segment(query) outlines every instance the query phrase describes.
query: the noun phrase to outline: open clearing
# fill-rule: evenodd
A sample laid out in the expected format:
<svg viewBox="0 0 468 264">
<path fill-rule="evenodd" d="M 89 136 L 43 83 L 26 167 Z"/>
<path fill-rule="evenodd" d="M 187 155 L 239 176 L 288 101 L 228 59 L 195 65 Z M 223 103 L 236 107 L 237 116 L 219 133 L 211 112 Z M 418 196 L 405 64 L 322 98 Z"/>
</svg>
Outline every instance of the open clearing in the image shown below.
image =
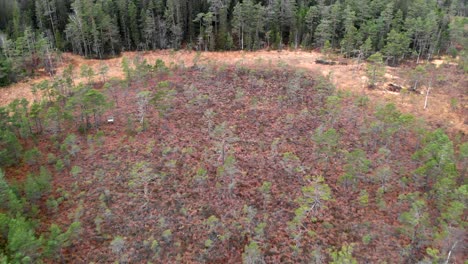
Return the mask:
<svg viewBox="0 0 468 264">
<path fill-rule="evenodd" d="M 268 263 L 308 263 L 312 259 L 326 260 L 330 251 L 352 242 L 353 252 L 360 263 L 403 263 L 406 258 L 401 252 L 413 241 L 407 234 L 417 233 L 399 217 L 411 209 L 411 199 L 401 196 L 407 193 L 417 193 L 435 183 L 415 172 L 424 162 L 414 157 L 421 144 L 419 130 L 427 127 L 381 102 L 393 102 L 406 112 L 428 118 L 432 124 L 454 129 L 466 129 L 460 104 L 465 102 L 462 86 L 467 82 L 452 65 L 439 66 L 440 74 L 446 74 L 435 83 L 428 111 L 422 111 L 424 95 L 413 93 L 403 94 L 377 89 L 369 90 L 365 81 L 365 64 L 359 68 L 350 61 L 340 60 L 343 65 L 330 66 L 314 64 L 321 54 L 308 52 L 202 53 L 164 51 L 142 54 L 151 65 L 162 58 L 171 69 L 160 68 L 147 72 L 130 71 L 128 81 L 122 81 L 121 58 L 103 61 L 87 60 L 68 54 L 64 55 L 64 66 L 72 62 L 78 77 L 80 65 L 87 63 L 97 71 L 103 62 L 109 65 L 110 87 L 103 90 L 99 75 L 95 77 L 94 87 L 106 94 L 112 106 L 102 112 L 102 117 L 113 117 L 113 124 L 102 124 L 100 114 L 92 116 L 77 104 L 69 110 L 71 117 L 63 120 L 61 133 L 55 135 L 59 122 L 49 122 L 35 140 L 24 140 L 27 148 L 35 144 L 41 153 L 49 153 L 44 167 L 53 172 L 50 204 L 41 205 L 41 231 L 53 222 L 66 227 L 77 221 L 81 226 L 79 237 L 71 246 L 61 250 L 63 262 L 77 263 L 104 262 L 141 263 L 149 260 L 158 263 L 239 263 L 247 258 L 260 259 Z M 22 181 L 34 165 L 25 164 L 21 167 L 9 167 L 4 171 L 10 180 Z M 24 96 L 34 99 L 28 87 L 44 77 L 9 88 L 11 99 Z M 386 77 L 388 82 L 406 86 L 404 68 L 388 68 Z M 416 246 L 407 256 L 421 260 L 426 252 L 424 247 Z M 454 263 L 461 263 L 465 256 L 461 249 L 453 252 Z M 426 214 L 439 215 L 432 199 Z M 65 109 L 69 103 L 51 99 L 50 103 Z M 450 106 L 448 99 L 459 96 L 458 108 Z M 83 93 L 75 92 L 67 102 L 82 98 Z M 140 54 L 125 53 L 131 59 Z M 76 78 L 75 83 L 89 81 Z M 461 123 L 455 127 L 453 120 Z"/>
<path fill-rule="evenodd" d="M 398 195 L 403 192 L 399 182 L 417 167 L 411 158 L 417 140 L 407 125 L 402 125 L 396 133 L 384 136 L 370 126 L 379 123 L 368 106 L 358 106 L 354 96 L 333 97 L 334 89 L 327 81 L 321 81 L 313 75 L 289 70 L 240 68 L 231 66 L 221 69 L 217 67 L 196 67 L 132 81 L 129 88 L 116 88 L 114 94 L 116 108 L 109 111 L 116 117 L 114 124 L 98 127 L 105 137 L 79 137 L 77 143 L 80 149 L 76 157 L 70 157 L 70 166 L 81 169 L 76 174 L 63 172 L 54 178 L 55 198 L 68 196 L 56 213 L 48 213 L 44 218 L 68 225 L 72 219 L 79 219 L 83 227 L 80 240 L 64 252 L 65 260 L 72 263 L 105 262 L 141 263 L 150 260 L 158 263 L 241 263 L 246 247 L 257 241 L 262 249 L 249 254 L 262 254 L 266 263 L 305 263 L 314 254 L 322 259 L 327 248 L 338 247 L 350 241 L 357 242 L 353 250 L 360 261 L 376 262 L 383 259 L 389 263 L 398 258 L 399 246 L 407 243 L 403 235 L 392 235 L 399 226 L 398 217 L 406 207 L 399 202 Z M 371 203 L 364 208 L 357 200 L 363 190 L 375 198 L 381 185 L 375 172 L 381 168 L 379 148 L 387 144 L 390 156 L 385 164 L 393 172 L 384 196 L 380 198 L 381 204 Z M 346 169 L 347 153 L 359 148 L 373 162 L 370 172 L 349 182 L 341 177 Z M 147 111 L 144 126 L 137 119 L 139 109 L 136 97 L 143 91 L 151 91 L 159 98 Z M 323 191 L 313 193 L 315 199 L 324 200 L 314 205 L 309 204 L 304 186 Z M 295 215 L 302 200 L 312 209 L 303 220 Z M 336 143 L 324 143 L 317 139 L 328 132 L 335 134 Z M 361 241 L 364 234 L 372 234 L 372 249 Z M 417 190 L 417 185 L 410 183 L 406 190 Z M 53 148 L 48 141 L 40 149 Z M 330 187 L 331 201 L 324 197 Z M 115 246 L 115 241 L 122 241 L 122 247 Z"/>
<path fill-rule="evenodd" d="M 367 89 L 365 64 L 357 65 L 355 60 L 346 60 L 347 65 L 328 65 L 316 64 L 315 60 L 324 56 L 320 53 L 313 51 L 267 51 L 245 52 L 241 51 L 223 52 L 206 52 L 176 51 L 165 50 L 150 52 L 124 52 L 121 57 L 105 60 L 85 59 L 79 56 L 67 53 L 63 54 L 63 64 L 58 70 L 59 75 L 64 67 L 71 62 L 75 67 L 75 82 L 80 82 L 79 71 L 81 65 L 88 64 L 97 72 L 99 67 L 106 63 L 109 67 L 108 78 L 122 78 L 123 74 L 121 66 L 122 56 L 132 59 L 136 56 L 144 57 L 151 65 L 158 59 L 165 61 L 166 65 L 191 67 L 195 63 L 199 64 L 228 65 L 239 65 L 265 67 L 287 67 L 291 69 L 302 69 L 309 72 L 326 76 L 336 85 L 338 89 L 351 91 L 357 94 L 365 94 L 373 100 L 378 100 L 395 103 L 401 111 L 413 114 L 418 117 L 422 117 L 434 126 L 443 127 L 452 132 L 461 132 L 465 135 L 468 134 L 468 88 L 468 80 L 463 72 L 458 70 L 453 63 L 442 64 L 440 59 L 435 63 L 440 71 L 440 78 L 431 91 L 429 98 L 429 105 L 428 109 L 423 109 L 425 97 L 423 94 L 414 94 L 404 95 L 387 91 L 384 84 L 374 90 Z M 33 96 L 30 90 L 31 84 L 47 79 L 47 75 L 16 84 L 0 90 L 0 106 L 5 105 L 17 98 L 25 98 L 32 102 Z M 407 86 L 412 85 L 406 81 L 411 68 L 406 66 L 395 68 L 387 67 L 386 82 L 393 82 Z M 420 91 L 425 93 L 425 87 Z"/>
</svg>

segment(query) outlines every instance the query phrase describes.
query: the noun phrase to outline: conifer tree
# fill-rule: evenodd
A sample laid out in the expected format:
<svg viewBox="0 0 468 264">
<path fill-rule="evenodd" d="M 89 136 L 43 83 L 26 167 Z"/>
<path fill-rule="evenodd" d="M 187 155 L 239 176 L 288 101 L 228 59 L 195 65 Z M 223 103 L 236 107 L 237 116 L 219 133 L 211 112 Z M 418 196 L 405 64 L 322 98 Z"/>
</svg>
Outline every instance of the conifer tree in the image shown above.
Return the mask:
<svg viewBox="0 0 468 264">
<path fill-rule="evenodd" d="M 383 58 L 381 53 L 377 52 L 372 55 L 367 59 L 369 63 L 367 68 L 367 72 L 369 80 L 369 85 L 370 87 L 374 87 L 380 80 L 384 75 L 385 73 L 385 67 L 383 63 Z"/>
</svg>

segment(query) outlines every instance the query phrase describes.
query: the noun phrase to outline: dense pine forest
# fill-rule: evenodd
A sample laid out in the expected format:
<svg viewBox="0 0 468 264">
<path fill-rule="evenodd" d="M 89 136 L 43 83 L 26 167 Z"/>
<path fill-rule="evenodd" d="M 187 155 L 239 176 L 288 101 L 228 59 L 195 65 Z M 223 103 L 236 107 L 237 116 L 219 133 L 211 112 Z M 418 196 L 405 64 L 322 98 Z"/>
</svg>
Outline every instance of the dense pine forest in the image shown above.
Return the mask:
<svg viewBox="0 0 468 264">
<path fill-rule="evenodd" d="M 54 60 L 50 54 L 54 51 L 71 51 L 86 57 L 101 58 L 118 55 L 122 51 L 136 50 L 175 49 L 185 48 L 197 50 L 243 50 L 295 48 L 311 49 L 324 47 L 337 50 L 346 56 L 360 57 L 364 58 L 377 51 L 381 52 L 388 64 L 396 64 L 404 58 L 429 59 L 438 54 L 447 53 L 457 56 L 465 44 L 463 38 L 467 7 L 464 0 L 390 0 L 262 0 L 193 0 L 37 0 L 33 1 L 15 0 L 1 0 L 0 5 L 0 32 L 3 31 L 0 65 L 2 72 L 0 76 L 0 85 L 33 73 L 38 64 L 42 63 L 53 73 Z"/>
</svg>

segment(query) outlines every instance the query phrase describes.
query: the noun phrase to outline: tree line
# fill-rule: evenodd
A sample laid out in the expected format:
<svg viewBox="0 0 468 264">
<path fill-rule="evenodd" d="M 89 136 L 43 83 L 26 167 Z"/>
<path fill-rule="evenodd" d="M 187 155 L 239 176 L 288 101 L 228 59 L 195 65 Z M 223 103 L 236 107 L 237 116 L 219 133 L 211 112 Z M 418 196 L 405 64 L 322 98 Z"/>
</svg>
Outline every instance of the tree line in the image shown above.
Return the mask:
<svg viewBox="0 0 468 264">
<path fill-rule="evenodd" d="M 382 53 L 387 63 L 396 64 L 406 57 L 430 59 L 436 54 L 447 53 L 457 56 L 466 45 L 466 5 L 464 0 L 417 0 L 413 1 L 395 0 L 245 0 L 57 0 L 14 1 L 0 0 L 0 30 L 6 37 L 0 37 L 0 85 L 5 85 L 22 77 L 34 74 L 35 69 L 44 67 L 53 72 L 53 58 L 50 51 L 68 51 L 90 58 L 104 58 L 118 55 L 121 51 L 136 50 L 175 49 L 185 48 L 203 51 L 224 50 L 243 50 L 295 48 L 311 49 L 324 47 L 333 49 L 348 57 L 366 58 L 376 52 Z M 467 52 L 461 52 L 463 59 Z"/>
<path fill-rule="evenodd" d="M 89 57 L 103 57 L 117 54 L 123 50 L 131 50 L 179 48 L 184 44 L 195 49 L 205 50 L 256 49 L 267 47 L 278 48 L 287 45 L 295 48 L 302 47 L 307 48 L 322 47 L 328 40 L 333 48 L 339 48 L 345 55 L 354 56 L 361 51 L 363 45 L 371 51 L 383 51 L 388 57 L 398 59 L 407 54 L 413 52 L 420 56 L 429 57 L 436 53 L 457 47 L 463 34 L 463 18 L 467 14 L 464 0 L 418 0 L 412 1 L 394 0 L 388 1 L 378 0 L 230 0 L 63 0 L 8 1 L 4 0 L 0 2 L 0 29 L 8 34 L 9 38 L 14 40 L 25 35 L 26 30 L 42 32 L 56 48 L 73 52 Z"/>
</svg>

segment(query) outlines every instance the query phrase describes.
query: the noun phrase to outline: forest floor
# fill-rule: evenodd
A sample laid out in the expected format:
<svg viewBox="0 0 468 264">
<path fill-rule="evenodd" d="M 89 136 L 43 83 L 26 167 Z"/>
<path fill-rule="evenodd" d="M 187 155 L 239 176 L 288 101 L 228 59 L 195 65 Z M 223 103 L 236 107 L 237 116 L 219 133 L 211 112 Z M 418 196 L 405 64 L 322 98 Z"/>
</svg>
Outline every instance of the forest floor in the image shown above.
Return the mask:
<svg viewBox="0 0 468 264">
<path fill-rule="evenodd" d="M 421 87 L 418 94 L 402 94 L 386 90 L 387 83 L 395 83 L 407 87 L 412 87 L 410 72 L 416 65 L 403 65 L 399 67 L 387 67 L 384 81 L 373 90 L 367 89 L 366 63 L 357 64 L 355 60 L 335 59 L 348 65 L 324 65 L 315 63 L 316 59 L 323 58 L 324 54 L 314 51 L 268 51 L 264 50 L 252 52 L 235 51 L 225 52 L 200 52 L 162 50 L 164 51 L 140 52 L 124 52 L 121 57 L 104 60 L 85 59 L 79 56 L 68 53 L 63 54 L 63 61 L 57 72 L 62 72 L 65 67 L 71 63 L 75 66 L 75 82 L 80 82 L 79 71 L 81 65 L 86 64 L 94 68 L 96 73 L 103 63 L 109 65 L 109 71 L 107 75 L 110 78 L 123 78 L 121 63 L 123 56 L 128 57 L 130 60 L 136 56 L 140 56 L 147 60 L 149 64 L 153 64 L 157 59 L 161 59 L 168 65 L 175 65 L 189 67 L 195 64 L 234 65 L 269 67 L 288 66 L 288 68 L 299 69 L 328 77 L 335 84 L 338 89 L 351 91 L 357 94 L 364 94 L 375 100 L 395 103 L 400 110 L 421 117 L 436 127 L 443 127 L 452 132 L 468 135 L 468 77 L 453 64 L 442 58 L 431 62 L 437 66 L 436 80 L 429 95 L 428 107 L 424 109 L 426 87 Z M 5 105 L 17 98 L 25 98 L 33 102 L 33 95 L 30 88 L 32 84 L 50 78 L 44 74 L 38 77 L 0 89 L 0 106 Z"/>
</svg>

